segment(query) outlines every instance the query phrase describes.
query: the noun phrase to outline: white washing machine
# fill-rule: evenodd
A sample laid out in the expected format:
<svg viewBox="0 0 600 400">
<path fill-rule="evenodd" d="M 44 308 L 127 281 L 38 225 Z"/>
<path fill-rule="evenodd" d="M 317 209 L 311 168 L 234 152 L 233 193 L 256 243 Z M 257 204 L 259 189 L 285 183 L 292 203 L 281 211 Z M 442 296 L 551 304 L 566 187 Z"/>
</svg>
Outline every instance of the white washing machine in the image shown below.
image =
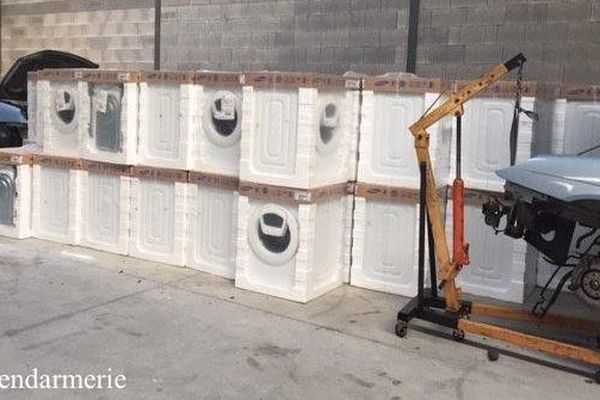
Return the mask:
<svg viewBox="0 0 600 400">
<path fill-rule="evenodd" d="M 245 181 L 307 189 L 351 180 L 354 174 L 355 147 L 353 143 L 359 111 L 355 100 L 356 92 L 345 88 L 345 79 L 340 77 L 314 77 L 298 74 L 267 73 L 263 74 L 246 74 L 245 79 L 246 85 L 243 92 L 243 114 L 240 169 L 240 178 Z M 329 85 L 322 84 L 329 79 Z"/>
<path fill-rule="evenodd" d="M 240 145 L 242 134 L 243 113 L 242 108 L 242 91 L 241 86 L 232 84 L 231 86 L 209 85 L 200 86 L 198 107 L 200 112 L 197 127 L 198 131 L 197 135 L 198 139 L 196 146 L 196 157 L 193 169 L 198 171 L 231 176 L 239 176 L 240 162 Z"/>
<path fill-rule="evenodd" d="M 462 178 L 468 188 L 491 191 L 503 191 L 504 181 L 496 175 L 496 171 L 510 166 L 510 151 L 509 142 L 514 110 L 514 93 L 493 95 L 474 98 L 465 105 L 462 120 Z M 519 120 L 519 133 L 517 147 L 516 162 L 518 163 L 530 158 L 535 147 L 534 140 L 534 121 L 522 114 Z M 455 118 L 450 118 L 452 122 L 452 146 L 450 172 L 448 183 L 452 184 L 454 178 L 455 162 L 455 142 L 456 122 Z M 521 107 L 527 110 L 534 110 L 536 99 L 532 97 L 521 97 Z"/>
<path fill-rule="evenodd" d="M 187 223 L 187 206 L 189 185 L 187 183 L 187 172 L 177 170 L 163 170 L 148 168 L 134 169 L 132 173 L 131 188 L 131 213 L 130 248 L 129 255 L 138 258 L 180 266 L 185 266 L 185 254 Z"/>
<path fill-rule="evenodd" d="M 26 238 L 31 236 L 31 202 L 32 168 L 29 162 L 17 162 L 7 163 L 11 157 L 4 157 L 9 154 L 0 152 L 0 235 L 19 239 Z"/>
<path fill-rule="evenodd" d="M 81 181 L 83 175 L 78 160 L 70 159 L 62 159 L 46 156 L 42 159 L 37 157 L 33 169 L 33 185 L 32 220 L 33 236 L 39 238 L 66 244 L 78 245 L 80 240 L 81 212 Z"/>
<path fill-rule="evenodd" d="M 240 196 L 239 201 L 238 216 L 237 261 L 235 279 L 236 287 L 254 291 L 299 302 L 306 302 L 327 292 L 341 285 L 347 270 L 348 255 L 345 217 L 349 209 L 346 195 L 338 195 L 319 203 L 307 204 L 275 203 L 269 200 L 259 199 Z"/>
<path fill-rule="evenodd" d="M 94 162 L 85 162 L 81 185 L 82 189 L 81 234 L 81 245 L 91 248 L 118 254 L 127 255 L 129 247 L 130 207 L 130 194 L 131 180 L 128 167 L 112 164 L 106 164 Z"/>
<path fill-rule="evenodd" d="M 188 210 L 189 231 L 187 239 L 187 266 L 191 268 L 221 276 L 232 280 L 235 276 L 237 228 L 238 222 L 237 214 L 238 210 L 238 194 L 235 180 L 226 180 L 212 184 L 207 184 L 199 180 L 195 183 L 194 172 L 190 176 Z"/>
<path fill-rule="evenodd" d="M 388 201 L 372 198 L 356 197 L 354 214 L 353 253 L 350 280 L 351 285 L 379 291 L 411 297 L 416 295 L 417 287 L 418 255 L 418 228 L 419 204 L 415 201 Z"/>
<path fill-rule="evenodd" d="M 522 240 L 516 240 L 501 234 L 496 235 L 490 227 L 486 225 L 481 210 L 481 203 L 467 200 L 465 204 L 465 240 L 469 245 L 470 265 L 464 267 L 457 280 L 459 284 L 466 293 L 512 302 L 523 303 L 531 293 L 536 283 L 537 262 L 538 252 Z M 452 228 L 453 202 L 448 200 L 447 211 L 446 235 L 450 239 L 448 243 L 452 247 Z"/>
<path fill-rule="evenodd" d="M 139 123 L 138 162 L 143 165 L 181 169 L 191 169 L 193 165 L 194 147 L 193 137 L 194 133 L 194 122 L 198 117 L 198 89 L 192 82 L 190 73 L 182 72 L 152 72 L 141 72 L 140 92 L 139 97 L 140 104 Z"/>
<path fill-rule="evenodd" d="M 80 157 L 83 136 L 87 131 L 90 116 L 89 103 L 89 96 L 87 92 L 87 83 L 75 80 L 74 76 L 70 79 L 49 80 L 42 76 L 38 79 L 36 92 L 38 112 L 34 114 L 34 119 L 38 119 L 36 126 L 36 141 L 41 142 L 45 154 L 67 157 Z"/>
<path fill-rule="evenodd" d="M 94 71 L 85 75 L 91 111 L 90 120 L 86 131 L 82 138 L 82 157 L 89 160 L 122 164 L 135 164 L 137 160 L 138 118 L 138 74 L 131 72 L 105 71 Z"/>
<path fill-rule="evenodd" d="M 419 119 L 438 97 L 442 82 L 436 79 L 410 78 L 393 78 L 383 76 L 365 79 L 365 88 L 362 97 L 358 178 L 358 182 L 408 188 L 418 188 L 420 180 L 418 164 L 414 144 L 414 138 L 408 128 Z M 442 186 L 447 184 L 450 151 L 451 123 L 444 119 L 430 128 L 430 154 L 437 185 Z"/>
</svg>

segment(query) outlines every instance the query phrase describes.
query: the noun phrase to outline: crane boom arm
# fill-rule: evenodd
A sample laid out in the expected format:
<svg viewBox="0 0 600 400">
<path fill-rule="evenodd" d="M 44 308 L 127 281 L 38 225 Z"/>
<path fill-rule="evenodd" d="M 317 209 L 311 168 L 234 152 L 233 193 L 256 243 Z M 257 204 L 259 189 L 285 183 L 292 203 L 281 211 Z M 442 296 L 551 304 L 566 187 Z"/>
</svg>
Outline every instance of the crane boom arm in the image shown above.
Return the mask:
<svg viewBox="0 0 600 400">
<path fill-rule="evenodd" d="M 452 93 L 444 103 L 423 116 L 409 128 L 415 139 L 415 147 L 419 164 L 425 163 L 427 173 L 426 204 L 434 241 L 436 258 L 440 269 L 439 274 L 445 293 L 447 307 L 448 311 L 458 311 L 460 307 L 460 289 L 456 287 L 455 278 L 460 271 L 460 266 L 455 264 L 451 259 L 445 233 L 444 222 L 439 205 L 439 198 L 436 191 L 436 186 L 429 153 L 429 139 L 428 128 L 445 117 L 462 115 L 463 109 L 463 104 L 485 90 L 494 83 L 506 76 L 509 72 L 523 64 L 526 60 L 524 54 L 520 53 L 506 62 L 495 67 L 476 80 L 455 93 Z"/>
</svg>

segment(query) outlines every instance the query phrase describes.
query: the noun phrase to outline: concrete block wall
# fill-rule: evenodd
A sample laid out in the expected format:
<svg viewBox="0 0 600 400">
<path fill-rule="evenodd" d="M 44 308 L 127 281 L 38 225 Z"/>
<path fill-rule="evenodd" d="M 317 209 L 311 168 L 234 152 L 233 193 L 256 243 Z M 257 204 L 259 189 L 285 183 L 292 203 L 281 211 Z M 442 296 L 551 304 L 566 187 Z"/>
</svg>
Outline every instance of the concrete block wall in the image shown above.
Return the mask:
<svg viewBox="0 0 600 400">
<path fill-rule="evenodd" d="M 163 0 L 161 47 L 161 67 L 167 69 L 193 69 L 197 68 L 243 70 L 267 69 L 317 71 L 329 73 L 341 73 L 351 70 L 369 73 L 404 70 L 406 62 L 406 41 L 408 21 L 408 0 L 167 0 Z"/>
<path fill-rule="evenodd" d="M 147 0 L 1 0 L 1 49 L 2 53 L 1 70 L 3 74 L 18 57 L 43 49 L 53 49 L 69 51 L 80 55 L 100 64 L 102 68 L 132 68 L 151 69 L 153 60 L 154 14 L 154 1 Z"/>
<path fill-rule="evenodd" d="M 473 77 L 522 50 L 529 60 L 526 70 L 526 79 L 571 83 L 600 83 L 600 4 L 600 0 L 421 0 L 418 41 L 417 71 L 420 75 L 450 79 L 461 79 Z"/>
<path fill-rule="evenodd" d="M 197 69 L 255 70 L 260 69 L 298 70 L 340 73 L 350 70 L 371 74 L 404 70 L 406 65 L 409 0 L 162 0 L 161 68 L 166 69 Z M 600 0 L 420 0 L 417 60 L 417 73 L 424 76 L 458 79 L 470 78 L 522 50 L 530 59 L 525 78 L 568 83 L 599 83 L 600 76 Z M 108 68 L 151 68 L 153 59 L 154 0 L 1 0 L 1 61 L 2 73 L 19 56 L 44 48 L 65 49 L 85 56 Z"/>
</svg>

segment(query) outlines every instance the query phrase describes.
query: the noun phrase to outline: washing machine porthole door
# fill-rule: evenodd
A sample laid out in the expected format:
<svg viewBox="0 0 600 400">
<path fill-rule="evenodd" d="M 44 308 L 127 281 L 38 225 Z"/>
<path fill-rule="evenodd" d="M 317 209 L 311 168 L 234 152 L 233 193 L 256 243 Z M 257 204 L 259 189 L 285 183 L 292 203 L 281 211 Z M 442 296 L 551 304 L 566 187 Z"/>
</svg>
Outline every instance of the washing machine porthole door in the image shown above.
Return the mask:
<svg viewBox="0 0 600 400">
<path fill-rule="evenodd" d="M 296 217 L 283 207 L 273 204 L 267 204 L 256 211 L 251 217 L 249 224 L 248 240 L 253 251 L 261 260 L 271 265 L 281 265 L 287 262 L 294 257 L 298 249 L 299 241 L 298 223 Z"/>
<path fill-rule="evenodd" d="M 214 144 L 220 147 L 230 147 L 239 142 L 241 135 L 241 103 L 238 97 L 231 92 L 222 90 L 217 92 L 206 100 L 203 112 L 203 127 L 210 141 Z"/>
<path fill-rule="evenodd" d="M 319 137 L 317 141 L 317 148 L 320 153 L 324 154 L 328 154 L 336 148 L 337 139 L 339 135 L 340 117 L 340 111 L 336 104 L 331 102 L 326 104 L 321 109 L 319 120 Z"/>
<path fill-rule="evenodd" d="M 104 88 L 98 87 L 94 90 L 93 97 L 93 109 L 95 120 L 95 128 L 94 126 L 96 148 L 99 150 L 116 153 L 121 152 L 121 109 L 122 95 L 121 90 L 116 90 L 112 88 Z"/>
<path fill-rule="evenodd" d="M 15 179 L 14 174 L 10 174 L 8 170 L 0 169 L 0 224 L 5 225 L 14 225 L 14 211 L 15 189 Z"/>
</svg>

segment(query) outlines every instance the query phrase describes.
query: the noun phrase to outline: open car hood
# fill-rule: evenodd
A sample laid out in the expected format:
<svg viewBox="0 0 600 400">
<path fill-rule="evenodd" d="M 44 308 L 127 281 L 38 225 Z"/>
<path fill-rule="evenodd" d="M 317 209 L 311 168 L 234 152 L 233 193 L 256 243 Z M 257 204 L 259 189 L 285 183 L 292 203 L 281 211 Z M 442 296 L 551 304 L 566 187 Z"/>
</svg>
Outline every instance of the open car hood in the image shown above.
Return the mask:
<svg viewBox="0 0 600 400">
<path fill-rule="evenodd" d="M 5 75 L 0 83 L 0 98 L 9 100 L 27 102 L 27 74 L 28 72 L 51 68 L 83 68 L 98 69 L 98 65 L 82 57 L 66 52 L 51 50 L 46 50 L 34 53 L 18 58 Z"/>
<path fill-rule="evenodd" d="M 600 157 L 562 156 L 540 156 L 511 167 L 497 171 L 497 175 L 509 182 L 519 185 L 560 200 L 568 202 L 584 200 L 593 200 L 600 201 Z"/>
</svg>

